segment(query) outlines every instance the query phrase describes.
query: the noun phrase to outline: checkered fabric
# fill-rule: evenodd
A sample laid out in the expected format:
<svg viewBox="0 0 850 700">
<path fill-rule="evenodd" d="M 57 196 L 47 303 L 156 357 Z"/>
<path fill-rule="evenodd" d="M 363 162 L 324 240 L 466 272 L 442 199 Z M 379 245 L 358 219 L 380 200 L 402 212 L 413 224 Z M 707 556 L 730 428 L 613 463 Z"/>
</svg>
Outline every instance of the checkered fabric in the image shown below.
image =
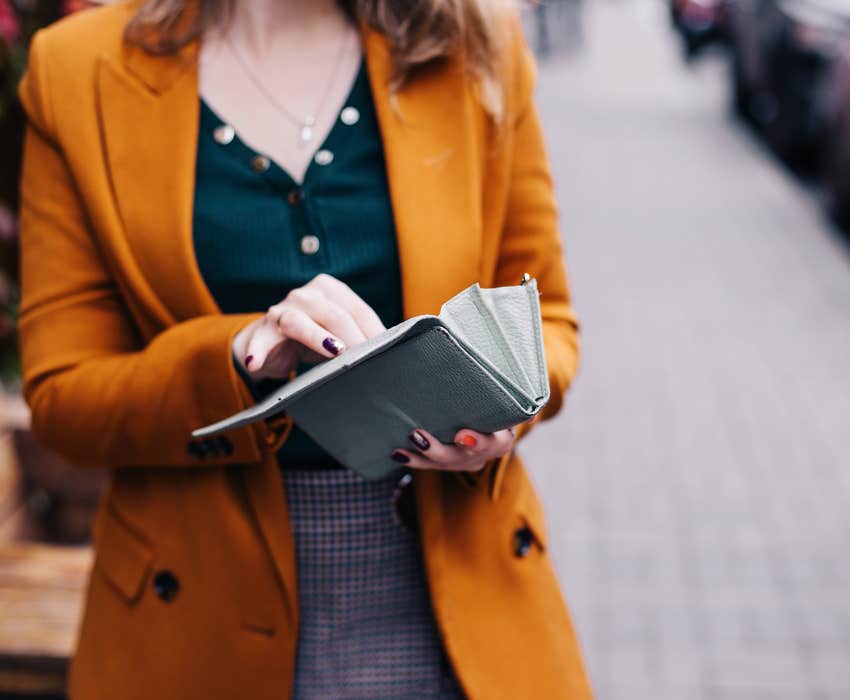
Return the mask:
<svg viewBox="0 0 850 700">
<path fill-rule="evenodd" d="M 393 495 L 403 471 L 375 480 L 367 480 L 348 470 L 286 470 L 282 470 L 295 540 L 299 591 L 300 626 L 294 685 L 293 700 L 365 700 L 442 698 L 452 700 L 464 698 L 444 651 L 431 608 L 418 539 L 395 518 Z"/>
</svg>

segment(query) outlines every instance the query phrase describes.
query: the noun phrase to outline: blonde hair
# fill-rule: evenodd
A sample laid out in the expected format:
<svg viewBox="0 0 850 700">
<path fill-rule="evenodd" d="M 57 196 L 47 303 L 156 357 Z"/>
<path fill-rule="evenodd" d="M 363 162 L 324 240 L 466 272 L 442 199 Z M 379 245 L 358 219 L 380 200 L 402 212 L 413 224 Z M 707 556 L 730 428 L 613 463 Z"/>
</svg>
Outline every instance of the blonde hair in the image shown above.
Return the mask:
<svg viewBox="0 0 850 700">
<path fill-rule="evenodd" d="M 500 62 L 505 40 L 505 12 L 512 4 L 511 0 L 337 0 L 351 18 L 376 30 L 387 39 L 393 63 L 388 85 L 393 93 L 412 80 L 419 71 L 438 64 L 457 54 L 462 54 L 467 73 L 477 83 L 479 98 L 486 112 L 498 122 L 502 117 L 503 103 Z M 232 12 L 235 0 L 144 0 L 126 28 L 125 38 L 153 54 L 173 54 L 203 33 L 206 28 L 226 20 Z"/>
</svg>

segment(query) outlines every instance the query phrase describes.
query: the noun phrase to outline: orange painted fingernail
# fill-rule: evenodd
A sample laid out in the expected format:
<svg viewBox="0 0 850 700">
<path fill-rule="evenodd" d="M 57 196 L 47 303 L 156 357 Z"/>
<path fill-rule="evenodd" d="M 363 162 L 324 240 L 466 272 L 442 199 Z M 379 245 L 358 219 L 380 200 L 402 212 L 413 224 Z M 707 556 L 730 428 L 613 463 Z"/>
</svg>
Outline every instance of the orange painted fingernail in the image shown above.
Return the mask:
<svg viewBox="0 0 850 700">
<path fill-rule="evenodd" d="M 477 441 L 475 437 L 469 434 L 461 435 L 457 442 L 464 447 L 473 448 L 477 446 Z"/>
</svg>

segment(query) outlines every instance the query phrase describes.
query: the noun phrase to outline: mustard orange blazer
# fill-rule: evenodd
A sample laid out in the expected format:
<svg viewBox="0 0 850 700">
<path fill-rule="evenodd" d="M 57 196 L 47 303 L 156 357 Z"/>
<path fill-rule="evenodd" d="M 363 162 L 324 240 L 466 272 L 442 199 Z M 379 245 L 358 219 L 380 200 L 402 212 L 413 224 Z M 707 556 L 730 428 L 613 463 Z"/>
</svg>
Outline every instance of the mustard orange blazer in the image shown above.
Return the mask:
<svg viewBox="0 0 850 700">
<path fill-rule="evenodd" d="M 199 458 L 187 449 L 191 430 L 245 408 L 252 401 L 231 360 L 231 337 L 260 314 L 222 315 L 202 279 L 193 253 L 191 224 L 198 111 L 197 40 L 172 57 L 154 57 L 123 43 L 122 31 L 134 8 L 122 2 L 75 15 L 37 33 L 19 92 L 28 116 L 22 184 L 21 242 L 23 295 L 19 322 L 26 394 L 38 439 L 83 467 L 110 468 L 94 525 L 95 559 L 69 682 L 71 700 L 281 700 L 291 691 L 299 613 L 292 537 L 283 487 L 274 455 L 281 426 L 263 423 L 231 432 L 232 453 Z M 578 364 L 577 325 L 569 300 L 550 174 L 532 94 L 535 67 L 517 24 L 505 60 L 505 123 L 496 130 L 475 96 L 460 58 L 419 77 L 391 99 L 386 86 L 391 63 L 384 37 L 364 27 L 363 40 L 384 146 L 400 254 L 405 315 L 437 312 L 442 302 L 477 280 L 484 286 L 517 284 L 525 271 L 539 280 L 552 399 L 544 416 L 556 414 Z M 414 474 L 422 544 L 434 610 L 445 647 L 467 696 L 473 700 L 585 700 L 590 692 L 573 629 L 550 561 L 543 512 L 520 459 L 513 453 L 471 476 L 433 471 Z M 157 569 L 173 570 L 182 586 L 176 600 L 164 603 L 151 587 Z M 530 527 L 537 544 L 524 557 L 514 554 L 514 532 Z"/>
</svg>

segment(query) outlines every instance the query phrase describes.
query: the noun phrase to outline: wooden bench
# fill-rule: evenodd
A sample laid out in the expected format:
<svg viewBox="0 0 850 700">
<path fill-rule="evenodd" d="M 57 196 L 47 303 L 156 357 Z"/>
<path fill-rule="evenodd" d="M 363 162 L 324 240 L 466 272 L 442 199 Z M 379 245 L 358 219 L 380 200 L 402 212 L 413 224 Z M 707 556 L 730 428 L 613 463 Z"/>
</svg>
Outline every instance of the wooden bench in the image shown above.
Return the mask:
<svg viewBox="0 0 850 700">
<path fill-rule="evenodd" d="M 85 585 L 92 560 L 92 548 L 85 546 L 57 546 L 28 543 L 0 543 L 0 698 L 8 694 L 61 696 L 64 692 L 68 661 L 72 651 L 80 619 Z"/>
<path fill-rule="evenodd" d="M 21 468 L 18 451 L 27 444 L 15 437 L 28 437 L 20 432 L 28 424 L 29 416 L 22 403 L 0 395 L 0 698 L 64 698 L 67 668 L 76 637 L 83 602 L 84 588 L 92 560 L 92 552 L 89 546 L 50 545 L 36 542 L 46 535 L 45 529 L 34 514 L 34 497 L 26 482 L 26 475 Z"/>
</svg>

